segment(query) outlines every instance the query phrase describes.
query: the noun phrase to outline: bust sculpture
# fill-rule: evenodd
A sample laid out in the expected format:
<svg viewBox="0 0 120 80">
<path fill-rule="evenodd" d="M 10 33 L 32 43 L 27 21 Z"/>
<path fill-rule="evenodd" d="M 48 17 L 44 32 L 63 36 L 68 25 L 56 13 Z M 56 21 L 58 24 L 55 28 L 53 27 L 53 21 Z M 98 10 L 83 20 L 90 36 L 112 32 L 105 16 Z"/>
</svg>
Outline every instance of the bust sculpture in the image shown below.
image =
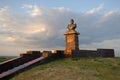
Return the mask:
<svg viewBox="0 0 120 80">
<path fill-rule="evenodd" d="M 75 23 L 74 25 L 74 20 L 72 18 L 70 21 L 70 24 L 68 24 L 68 27 L 67 27 L 69 31 L 73 30 L 74 32 L 76 27 L 77 27 Z"/>
</svg>

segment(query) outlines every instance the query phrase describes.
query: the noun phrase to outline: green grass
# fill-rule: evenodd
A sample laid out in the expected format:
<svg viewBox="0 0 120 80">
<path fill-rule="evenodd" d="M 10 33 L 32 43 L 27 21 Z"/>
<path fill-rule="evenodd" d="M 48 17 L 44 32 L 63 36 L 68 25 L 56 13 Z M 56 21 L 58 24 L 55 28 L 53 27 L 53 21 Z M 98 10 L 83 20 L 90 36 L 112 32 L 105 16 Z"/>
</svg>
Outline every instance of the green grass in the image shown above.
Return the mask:
<svg viewBox="0 0 120 80">
<path fill-rule="evenodd" d="M 2 62 L 10 59 L 12 58 L 0 58 L 0 62 Z"/>
<path fill-rule="evenodd" d="M 54 61 L 50 63 L 37 66 L 29 70 L 19 74 L 12 78 L 11 80 L 120 80 L 120 58 L 92 58 L 86 59 L 88 58 L 74 59 L 74 60 L 70 58 L 68 59 L 63 59 Z"/>
</svg>

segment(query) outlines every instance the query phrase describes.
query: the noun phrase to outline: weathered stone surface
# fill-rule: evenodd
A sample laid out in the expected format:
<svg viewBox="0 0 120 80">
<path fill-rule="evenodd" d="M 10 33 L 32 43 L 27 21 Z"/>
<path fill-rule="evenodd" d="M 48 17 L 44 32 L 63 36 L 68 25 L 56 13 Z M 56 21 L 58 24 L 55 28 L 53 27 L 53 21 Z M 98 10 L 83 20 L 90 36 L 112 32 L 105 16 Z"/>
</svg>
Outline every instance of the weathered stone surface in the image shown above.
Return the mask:
<svg viewBox="0 0 120 80">
<path fill-rule="evenodd" d="M 68 25 L 68 29 L 65 33 L 64 36 L 65 34 L 65 41 L 66 45 L 65 54 L 71 54 L 71 50 L 79 50 L 79 44 L 78 35 L 81 34 L 76 31 L 75 30 L 76 26 L 77 27 L 75 23 L 74 25 L 74 21 L 75 20 L 71 19 L 71 23 Z"/>
<path fill-rule="evenodd" d="M 78 50 L 79 49 L 79 45 L 78 34 L 67 34 L 65 35 L 66 41 L 66 50 Z"/>
<path fill-rule="evenodd" d="M 42 52 L 38 51 L 27 51 L 27 54 L 31 54 L 38 55 Z"/>
<path fill-rule="evenodd" d="M 108 57 L 114 57 L 114 49 L 99 49 L 95 50 L 72 50 L 71 54 L 72 52 L 71 56 L 72 54 L 73 59 L 74 58 L 86 57 L 87 58 L 100 57 L 105 57 L 103 58 Z"/>
<path fill-rule="evenodd" d="M 99 56 L 106 57 L 115 57 L 114 54 L 114 49 L 97 49 L 97 54 L 98 52 Z"/>
<path fill-rule="evenodd" d="M 20 53 L 20 57 L 30 56 L 32 54 Z"/>
</svg>

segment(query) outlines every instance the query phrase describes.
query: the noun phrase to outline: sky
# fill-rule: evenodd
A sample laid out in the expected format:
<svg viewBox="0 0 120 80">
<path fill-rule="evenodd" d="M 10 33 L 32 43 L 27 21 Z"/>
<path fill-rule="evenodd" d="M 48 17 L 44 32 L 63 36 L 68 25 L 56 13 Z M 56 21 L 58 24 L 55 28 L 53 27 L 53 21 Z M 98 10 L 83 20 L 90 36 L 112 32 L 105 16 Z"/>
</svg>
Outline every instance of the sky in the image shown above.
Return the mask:
<svg viewBox="0 0 120 80">
<path fill-rule="evenodd" d="M 86 49 L 95 50 L 98 48 L 105 48 L 114 49 L 115 51 L 115 56 L 120 58 L 120 7 L 119 2 L 120 4 L 120 0 L 0 0 L 0 56 L 19 56 L 20 53 L 25 53 L 26 51 L 33 50 L 37 50 L 41 51 L 46 50 L 51 50 L 55 49 L 60 50 L 64 50 L 65 48 L 65 41 L 64 34 L 67 29 L 67 25 L 69 24 L 70 19 L 74 19 L 74 20 L 77 25 L 77 31 L 80 32 L 79 39 L 79 45 L 80 49 Z"/>
</svg>

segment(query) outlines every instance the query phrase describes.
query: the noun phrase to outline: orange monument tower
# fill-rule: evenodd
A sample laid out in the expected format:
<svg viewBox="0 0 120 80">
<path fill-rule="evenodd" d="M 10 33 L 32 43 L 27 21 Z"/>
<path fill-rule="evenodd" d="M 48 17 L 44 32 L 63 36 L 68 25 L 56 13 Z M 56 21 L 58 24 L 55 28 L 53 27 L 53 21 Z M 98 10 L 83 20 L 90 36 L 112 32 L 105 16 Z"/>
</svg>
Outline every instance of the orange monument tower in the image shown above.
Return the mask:
<svg viewBox="0 0 120 80">
<path fill-rule="evenodd" d="M 74 29 L 78 26 L 74 23 L 74 21 L 72 18 L 70 21 L 70 25 L 69 23 L 67 28 L 69 29 L 64 33 L 65 37 L 65 41 L 66 45 L 65 54 L 70 56 L 71 55 L 71 51 L 74 50 L 79 50 L 79 39 L 78 35 L 81 34 Z"/>
</svg>

